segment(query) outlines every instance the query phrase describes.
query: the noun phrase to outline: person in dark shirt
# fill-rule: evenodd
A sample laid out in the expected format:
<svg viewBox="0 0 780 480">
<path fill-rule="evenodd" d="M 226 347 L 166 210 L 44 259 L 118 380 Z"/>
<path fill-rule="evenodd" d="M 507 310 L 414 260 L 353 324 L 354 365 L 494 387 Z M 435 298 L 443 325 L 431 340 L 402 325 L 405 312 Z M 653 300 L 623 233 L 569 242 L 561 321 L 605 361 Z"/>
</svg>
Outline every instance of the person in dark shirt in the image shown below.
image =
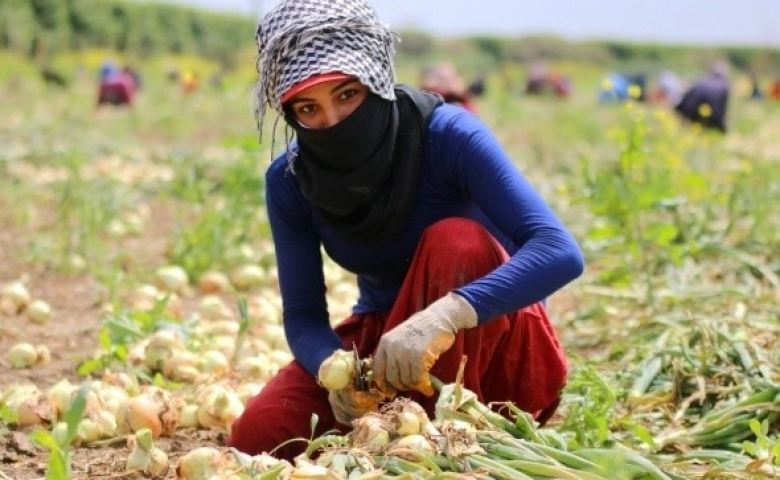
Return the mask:
<svg viewBox="0 0 780 480">
<path fill-rule="evenodd" d="M 716 62 L 711 68 L 709 74 L 696 82 L 687 89 L 679 103 L 674 108 L 682 118 L 695 124 L 724 133 L 728 130 L 726 120 L 727 106 L 730 93 L 730 85 L 728 79 L 728 65 L 723 62 Z"/>
<path fill-rule="evenodd" d="M 283 308 L 283 325 L 295 361 L 282 368 L 248 404 L 231 428 L 228 445 L 249 454 L 273 451 L 276 456 L 290 460 L 302 452 L 306 444 L 287 440 L 314 436 L 335 428 L 347 431 L 351 422 L 397 394 L 416 401 L 432 416 L 436 400 L 429 374 L 446 383 L 454 382 L 463 358 L 467 358 L 462 382 L 484 402 L 511 401 L 543 424 L 556 410 L 568 371 L 565 355 L 545 306 L 545 299 L 583 273 L 583 255 L 573 236 L 511 160 L 487 126 L 465 109 L 444 103 L 438 95 L 395 83 L 394 35 L 364 0 L 282 0 L 261 21 L 257 31 L 260 79 L 255 91 L 255 111 L 261 132 L 267 106 L 280 115 L 296 136 L 266 170 L 265 201 L 274 244 Z M 340 350 L 353 351 L 362 359 L 373 358 L 373 383 L 368 391 L 355 384 L 330 392 L 317 383 L 320 366 Z M 356 276 L 359 293 L 349 317 L 333 327 L 329 317 L 322 254 Z M 310 431 L 312 414 L 318 415 L 315 432 Z"/>
</svg>

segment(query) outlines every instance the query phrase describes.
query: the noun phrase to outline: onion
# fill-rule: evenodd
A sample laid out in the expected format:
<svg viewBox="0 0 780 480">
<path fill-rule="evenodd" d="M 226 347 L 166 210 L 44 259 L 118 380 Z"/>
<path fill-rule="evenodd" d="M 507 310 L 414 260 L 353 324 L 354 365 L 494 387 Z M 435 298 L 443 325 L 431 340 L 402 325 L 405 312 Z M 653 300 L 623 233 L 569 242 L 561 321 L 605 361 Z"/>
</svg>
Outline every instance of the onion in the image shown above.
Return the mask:
<svg viewBox="0 0 780 480">
<path fill-rule="evenodd" d="M 198 366 L 200 359 L 198 355 L 189 351 L 183 350 L 178 350 L 173 352 L 171 356 L 163 361 L 162 368 L 162 372 L 166 378 L 176 381 L 192 382 L 200 373 Z"/>
<path fill-rule="evenodd" d="M 250 380 L 265 381 L 270 377 L 274 369 L 269 360 L 264 354 L 259 354 L 256 356 L 243 358 L 236 366 L 235 371 L 245 380 Z"/>
<path fill-rule="evenodd" d="M 128 436 L 128 445 L 131 451 L 126 462 L 126 472 L 139 472 L 156 477 L 161 477 L 165 475 L 169 469 L 168 459 L 166 454 L 161 450 L 153 445 L 153 435 L 149 429 L 141 429 L 134 435 Z"/>
<path fill-rule="evenodd" d="M 108 412 L 115 416 L 118 423 L 123 423 L 127 410 L 130 398 L 127 392 L 120 387 L 112 385 L 103 385 L 97 392 L 98 397 L 104 409 Z"/>
<path fill-rule="evenodd" d="M 180 409 L 179 425 L 184 428 L 198 428 L 201 426 L 198 420 L 198 415 L 199 405 L 187 405 Z"/>
<path fill-rule="evenodd" d="M 398 425 L 396 433 L 403 436 L 415 434 L 419 434 L 421 432 L 419 419 L 416 415 L 410 412 L 402 412 L 397 416 Z"/>
<path fill-rule="evenodd" d="M 7 359 L 13 368 L 21 369 L 25 368 L 29 368 L 35 365 L 38 361 L 38 351 L 32 344 L 23 342 L 15 345 L 10 348 L 6 355 Z"/>
<path fill-rule="evenodd" d="M 160 416 L 162 409 L 161 405 L 148 395 L 143 394 L 129 399 L 127 407 L 127 411 L 125 419 L 126 426 L 129 427 L 130 431 L 135 432 L 145 428 L 151 431 L 153 438 L 159 438 L 162 432 L 162 423 Z"/>
<path fill-rule="evenodd" d="M 181 267 L 177 265 L 170 265 L 158 268 L 155 273 L 155 281 L 158 287 L 165 291 L 173 293 L 184 294 L 188 288 L 189 284 L 189 278 L 187 272 Z"/>
<path fill-rule="evenodd" d="M 78 388 L 70 383 L 66 378 L 58 382 L 48 389 L 46 396 L 53 406 L 59 419 L 69 407 L 73 396 L 78 389 Z"/>
<path fill-rule="evenodd" d="M 52 429 L 51 433 L 53 437 L 59 446 L 65 447 L 69 445 L 68 441 L 68 437 L 67 433 L 68 427 L 66 422 L 57 422 Z"/>
<path fill-rule="evenodd" d="M 238 267 L 233 270 L 230 277 L 232 283 L 236 289 L 246 291 L 261 285 L 265 277 L 265 272 L 262 267 L 256 264 L 245 264 Z"/>
<path fill-rule="evenodd" d="M 185 350 L 184 342 L 178 334 L 169 330 L 161 330 L 153 333 L 149 338 L 144 350 L 145 358 L 145 364 L 151 369 L 155 371 L 161 370 L 162 364 L 165 360 L 172 356 L 174 351 Z"/>
<path fill-rule="evenodd" d="M 208 324 L 208 326 L 204 329 L 208 335 L 219 336 L 226 336 L 235 338 L 239 331 L 240 325 L 234 320 L 215 320 Z"/>
<path fill-rule="evenodd" d="M 243 413 L 244 405 L 234 393 L 223 389 L 216 389 L 212 394 L 207 397 L 199 406 L 197 414 L 199 424 L 206 428 L 223 428 L 230 432 L 233 422 Z"/>
<path fill-rule="evenodd" d="M 237 387 L 236 392 L 237 396 L 244 406 L 246 406 L 249 400 L 261 392 L 264 387 L 264 384 L 248 383 L 243 383 Z"/>
<path fill-rule="evenodd" d="M 377 416 L 368 414 L 353 421 L 353 430 L 350 434 L 352 438 L 352 445 L 361 448 L 368 450 L 373 450 L 382 449 L 390 443 L 389 425 L 384 420 Z"/>
<path fill-rule="evenodd" d="M 102 381 L 107 384 L 117 386 L 121 388 L 130 396 L 134 396 L 138 394 L 140 390 L 140 386 L 137 377 L 134 375 L 129 374 L 125 372 L 114 372 L 107 370 L 103 372 Z"/>
<path fill-rule="evenodd" d="M 5 405 L 12 417 L 12 422 L 21 427 L 37 425 L 41 425 L 56 419 L 56 412 L 54 406 L 36 386 L 31 384 L 23 384 L 19 385 L 13 385 L 6 390 L 0 398 L 0 404 Z"/>
<path fill-rule="evenodd" d="M 419 461 L 421 456 L 435 453 L 435 447 L 425 436 L 418 434 L 412 434 L 400 438 L 391 443 L 385 451 L 385 454 L 398 457 L 410 461 Z"/>
<path fill-rule="evenodd" d="M 273 364 L 279 367 L 285 366 L 293 361 L 293 356 L 289 351 L 285 350 L 277 349 L 273 349 L 268 355 L 268 356 Z"/>
<path fill-rule="evenodd" d="M 82 444 L 91 444 L 101 439 L 101 430 L 97 422 L 90 418 L 83 418 L 79 424 L 76 432 L 76 436 L 74 440 L 74 445 L 79 446 Z"/>
<path fill-rule="evenodd" d="M 31 302 L 27 308 L 27 316 L 30 321 L 36 324 L 46 324 L 50 319 L 52 314 L 52 310 L 49 304 L 45 300 L 37 299 Z"/>
<path fill-rule="evenodd" d="M 31 296 L 26 286 L 20 281 L 14 281 L 4 285 L 0 291 L 0 311 L 9 315 L 15 315 L 25 310 L 31 302 Z"/>
<path fill-rule="evenodd" d="M 248 305 L 249 317 L 260 324 L 273 324 L 277 325 L 281 323 L 280 320 L 282 308 L 278 300 L 271 299 L 260 296 L 252 296 Z"/>
<path fill-rule="evenodd" d="M 217 478 L 221 467 L 225 462 L 220 451 L 212 447 L 199 447 L 187 453 L 180 458 L 176 467 L 176 480 L 213 480 Z"/>
<path fill-rule="evenodd" d="M 277 349 L 288 348 L 286 336 L 283 325 L 277 324 L 264 324 L 260 330 L 259 334 L 267 343 L 271 349 Z"/>
<path fill-rule="evenodd" d="M 222 375 L 228 372 L 230 368 L 230 363 L 226 356 L 222 352 L 215 350 L 208 350 L 202 354 L 199 364 L 199 368 L 204 372 L 216 375 Z"/>
<path fill-rule="evenodd" d="M 339 349 L 323 361 L 319 368 L 318 375 L 318 382 L 325 388 L 330 391 L 341 390 L 345 388 L 352 382 L 356 369 L 354 353 Z"/>
<path fill-rule="evenodd" d="M 228 308 L 220 297 L 216 295 L 211 294 L 203 297 L 200 301 L 198 307 L 198 313 L 203 319 L 211 320 L 224 319 L 222 318 L 233 319 L 233 312 Z"/>
<path fill-rule="evenodd" d="M 201 292 L 206 293 L 224 293 L 230 291 L 231 285 L 227 275 L 218 271 L 207 271 L 198 279 L 198 287 Z"/>
<path fill-rule="evenodd" d="M 99 410 L 91 416 L 98 429 L 100 438 L 110 438 L 117 435 L 117 424 L 116 419 L 112 413 L 107 410 Z"/>
</svg>

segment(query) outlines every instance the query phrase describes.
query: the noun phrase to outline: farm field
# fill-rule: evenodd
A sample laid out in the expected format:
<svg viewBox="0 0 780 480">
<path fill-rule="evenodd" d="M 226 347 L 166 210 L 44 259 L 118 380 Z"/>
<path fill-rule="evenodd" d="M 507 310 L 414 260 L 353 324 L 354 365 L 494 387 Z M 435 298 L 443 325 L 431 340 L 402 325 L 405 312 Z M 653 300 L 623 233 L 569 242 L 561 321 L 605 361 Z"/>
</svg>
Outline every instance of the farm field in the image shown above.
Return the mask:
<svg viewBox="0 0 780 480">
<path fill-rule="evenodd" d="M 5 68 L 0 76 L 0 281 L 0 298 L 0 479 L 56 478 L 57 458 L 70 458 L 72 479 L 144 478 L 124 473 L 130 452 L 127 427 L 131 421 L 120 407 L 140 396 L 157 399 L 176 420 L 150 426 L 162 433 L 153 443 L 167 454 L 170 469 L 160 478 L 174 478 L 179 458 L 201 446 L 223 451 L 230 419 L 278 368 L 291 360 L 283 336 L 270 235 L 263 209 L 263 173 L 273 154 L 284 146 L 284 129 L 268 121 L 260 145 L 249 105 L 250 76 L 229 77 L 219 89 L 205 82 L 190 95 L 167 81 L 161 69 L 149 69 L 135 109 L 94 109 L 95 85 L 91 76 L 64 89 L 45 85 L 29 74 L 10 75 Z M 608 455 L 591 457 L 614 478 L 775 478 L 780 472 L 780 270 L 780 105 L 735 98 L 729 107 L 733 129 L 724 138 L 681 124 L 665 107 L 641 104 L 599 105 L 590 82 L 576 83 L 572 99 L 528 98 L 489 80 L 486 96 L 478 101 L 481 116 L 582 243 L 587 262 L 586 274 L 547 302 L 571 362 L 570 380 L 557 415 L 543 428 L 528 427 L 532 438 L 564 451 L 602 450 Z M 357 291 L 350 275 L 333 264 L 326 274 L 333 322 L 345 318 Z M 71 395 L 82 384 L 91 384 L 84 417 L 69 450 L 50 429 L 73 414 Z M 633 452 L 660 470 L 626 468 L 617 452 Z M 424 468 L 397 478 L 438 478 Z M 277 478 L 244 472 L 227 478 Z M 217 408 L 216 396 L 228 402 L 229 408 Z M 21 343 L 31 344 L 32 351 L 12 348 Z M 568 478 L 605 478 L 569 473 Z"/>
</svg>

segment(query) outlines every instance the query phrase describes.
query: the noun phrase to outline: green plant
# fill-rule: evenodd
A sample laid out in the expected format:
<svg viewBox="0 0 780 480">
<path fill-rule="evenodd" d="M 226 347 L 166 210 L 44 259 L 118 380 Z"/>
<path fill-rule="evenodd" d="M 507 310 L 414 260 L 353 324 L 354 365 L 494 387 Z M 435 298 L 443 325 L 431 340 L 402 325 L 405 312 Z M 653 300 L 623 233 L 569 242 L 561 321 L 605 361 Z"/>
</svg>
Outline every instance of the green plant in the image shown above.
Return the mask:
<svg viewBox="0 0 780 480">
<path fill-rule="evenodd" d="M 64 414 L 65 430 L 63 435 L 55 435 L 56 424 L 51 432 L 41 429 L 33 431 L 30 435 L 31 441 L 49 450 L 49 460 L 45 480 L 68 480 L 72 478 L 72 471 L 71 444 L 76 436 L 78 427 L 83 417 L 86 407 L 86 398 L 90 388 L 90 384 L 85 382 L 80 387 L 77 394 Z"/>
</svg>

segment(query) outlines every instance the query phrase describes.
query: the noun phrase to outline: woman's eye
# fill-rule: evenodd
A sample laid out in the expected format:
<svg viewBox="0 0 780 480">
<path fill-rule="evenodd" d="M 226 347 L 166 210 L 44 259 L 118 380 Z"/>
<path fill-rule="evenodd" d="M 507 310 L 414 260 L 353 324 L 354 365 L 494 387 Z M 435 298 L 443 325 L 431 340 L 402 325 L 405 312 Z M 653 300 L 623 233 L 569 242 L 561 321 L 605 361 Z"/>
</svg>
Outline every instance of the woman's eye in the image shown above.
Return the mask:
<svg viewBox="0 0 780 480">
<path fill-rule="evenodd" d="M 303 105 L 298 108 L 297 111 L 298 114 L 301 115 L 311 114 L 315 109 L 315 106 L 311 104 L 307 104 L 309 105 Z"/>
<path fill-rule="evenodd" d="M 357 95 L 358 91 L 354 89 L 350 89 L 343 92 L 342 91 L 341 98 L 343 100 L 347 100 Z"/>
</svg>

